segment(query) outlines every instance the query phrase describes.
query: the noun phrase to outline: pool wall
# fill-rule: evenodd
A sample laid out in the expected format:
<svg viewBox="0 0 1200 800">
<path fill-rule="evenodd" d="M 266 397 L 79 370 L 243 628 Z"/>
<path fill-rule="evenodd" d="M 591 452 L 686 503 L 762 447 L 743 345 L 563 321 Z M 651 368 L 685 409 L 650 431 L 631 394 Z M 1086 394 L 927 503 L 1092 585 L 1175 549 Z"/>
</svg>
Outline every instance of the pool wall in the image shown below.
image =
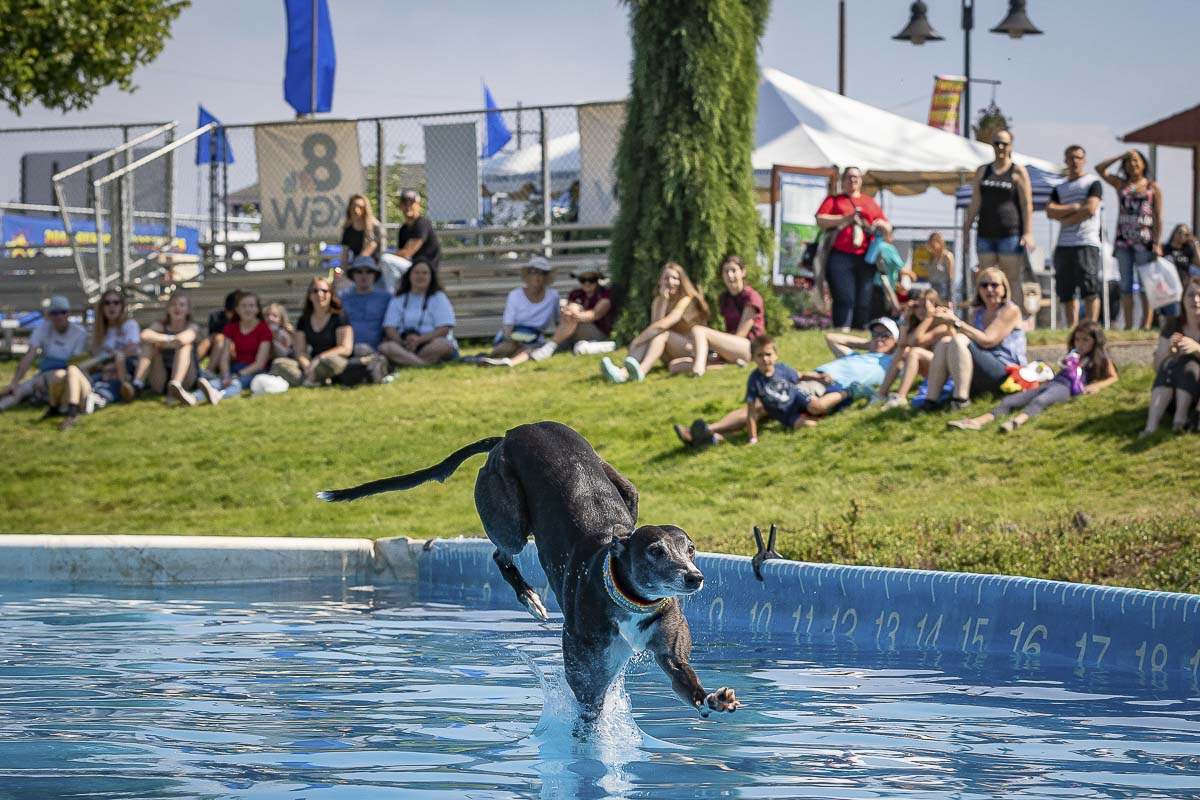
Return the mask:
<svg viewBox="0 0 1200 800">
<path fill-rule="evenodd" d="M 772 561 L 763 564 L 764 582 L 756 580 L 747 557 L 702 554 L 697 560 L 707 579 L 701 593 L 684 599 L 683 608 L 694 625 L 778 641 L 782 638 L 845 644 L 881 651 L 917 651 L 1007 655 L 1019 665 L 1054 661 L 1073 664 L 1078 672 L 1118 670 L 1137 673 L 1157 687 L 1170 682 L 1195 689 L 1200 668 L 1200 596 L 999 576 Z M 181 585 L 338 579 L 357 585 L 415 583 L 420 597 L 456 592 L 471 600 L 512 608 L 518 606 L 491 559 L 493 546 L 485 539 L 434 540 L 423 544 L 402 538 L 381 540 L 230 537 L 0 535 L 0 586 L 29 582 L 135 585 Z M 518 558 L 518 567 L 551 608 L 556 607 L 532 544 Z"/>
</svg>

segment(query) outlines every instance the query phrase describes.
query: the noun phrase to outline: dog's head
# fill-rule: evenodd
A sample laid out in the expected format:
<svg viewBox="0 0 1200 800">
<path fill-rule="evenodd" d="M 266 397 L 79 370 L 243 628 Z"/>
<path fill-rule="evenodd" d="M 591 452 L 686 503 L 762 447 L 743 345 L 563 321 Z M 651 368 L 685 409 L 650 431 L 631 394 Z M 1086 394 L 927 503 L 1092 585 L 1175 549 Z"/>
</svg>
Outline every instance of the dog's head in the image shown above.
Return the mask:
<svg viewBox="0 0 1200 800">
<path fill-rule="evenodd" d="M 620 564 L 622 574 L 631 589 L 643 598 L 651 599 L 690 594 L 700 590 L 703 584 L 703 575 L 694 562 L 696 550 L 688 534 L 680 528 L 672 525 L 644 525 L 627 534 L 615 536 L 610 545 L 615 560 Z"/>
</svg>

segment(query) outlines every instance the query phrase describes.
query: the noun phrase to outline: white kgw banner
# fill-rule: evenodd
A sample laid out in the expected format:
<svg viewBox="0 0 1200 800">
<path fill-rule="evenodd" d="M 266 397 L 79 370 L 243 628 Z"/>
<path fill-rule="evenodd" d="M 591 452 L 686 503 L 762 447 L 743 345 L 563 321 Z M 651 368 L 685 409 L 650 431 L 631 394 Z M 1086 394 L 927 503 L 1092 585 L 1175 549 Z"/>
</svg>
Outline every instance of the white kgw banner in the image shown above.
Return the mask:
<svg viewBox="0 0 1200 800">
<path fill-rule="evenodd" d="M 261 239 L 265 241 L 340 241 L 346 206 L 351 195 L 364 192 L 365 178 L 361 163 L 356 122 L 317 122 L 301 124 L 261 125 L 255 128 L 255 139 L 262 220 Z"/>
</svg>

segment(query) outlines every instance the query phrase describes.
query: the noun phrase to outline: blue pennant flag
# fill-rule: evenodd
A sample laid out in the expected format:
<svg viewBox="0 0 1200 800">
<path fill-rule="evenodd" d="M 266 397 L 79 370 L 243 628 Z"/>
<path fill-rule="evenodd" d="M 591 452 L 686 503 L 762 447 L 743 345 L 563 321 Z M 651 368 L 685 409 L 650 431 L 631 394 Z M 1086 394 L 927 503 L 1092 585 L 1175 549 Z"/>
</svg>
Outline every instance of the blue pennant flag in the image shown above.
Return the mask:
<svg viewBox="0 0 1200 800">
<path fill-rule="evenodd" d="M 484 147 L 481 157 L 488 158 L 501 150 L 512 138 L 512 134 L 501 113 L 495 110 L 498 106 L 490 90 L 485 83 L 484 90 L 485 109 L 488 109 L 485 133 Z"/>
<path fill-rule="evenodd" d="M 299 115 L 331 111 L 336 67 L 336 54 L 327 0 L 284 0 L 287 16 L 288 41 L 284 83 L 284 98 Z M 314 56 L 316 64 L 316 108 L 313 109 L 313 71 Z"/>
<path fill-rule="evenodd" d="M 216 141 L 215 152 L 211 142 L 214 135 L 212 132 L 206 132 L 196 139 L 195 163 L 198 165 L 222 162 L 228 164 L 235 161 L 223 127 L 215 131 Z M 211 123 L 221 124 L 219 120 L 200 104 L 197 127 L 199 128 Z"/>
</svg>

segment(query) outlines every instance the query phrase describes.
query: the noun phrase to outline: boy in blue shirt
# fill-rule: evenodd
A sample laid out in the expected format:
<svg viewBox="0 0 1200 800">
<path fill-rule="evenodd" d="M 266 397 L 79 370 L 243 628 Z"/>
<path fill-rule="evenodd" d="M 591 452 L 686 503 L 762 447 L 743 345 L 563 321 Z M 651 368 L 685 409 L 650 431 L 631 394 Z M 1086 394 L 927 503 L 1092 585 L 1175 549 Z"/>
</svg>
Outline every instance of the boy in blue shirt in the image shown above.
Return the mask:
<svg viewBox="0 0 1200 800">
<path fill-rule="evenodd" d="M 865 341 L 840 335 L 828 335 L 825 341 L 838 358 L 809 372 L 798 373 L 790 366 L 779 361 L 774 339 L 765 335 L 756 338 L 751 349 L 756 368 L 748 378 L 744 408 L 733 411 L 711 426 L 698 418 L 689 429 L 676 423 L 673 431 L 686 446 L 701 447 L 722 442 L 729 433 L 749 427 L 749 444 L 757 444 L 757 422 L 764 416 L 777 420 L 787 428 L 814 427 L 818 418 L 833 413 L 864 397 L 881 384 L 895 346 L 899 331 L 894 321 L 885 317 L 870 323 L 871 338 Z M 853 352 L 856 347 L 864 348 L 867 352 Z"/>
</svg>

